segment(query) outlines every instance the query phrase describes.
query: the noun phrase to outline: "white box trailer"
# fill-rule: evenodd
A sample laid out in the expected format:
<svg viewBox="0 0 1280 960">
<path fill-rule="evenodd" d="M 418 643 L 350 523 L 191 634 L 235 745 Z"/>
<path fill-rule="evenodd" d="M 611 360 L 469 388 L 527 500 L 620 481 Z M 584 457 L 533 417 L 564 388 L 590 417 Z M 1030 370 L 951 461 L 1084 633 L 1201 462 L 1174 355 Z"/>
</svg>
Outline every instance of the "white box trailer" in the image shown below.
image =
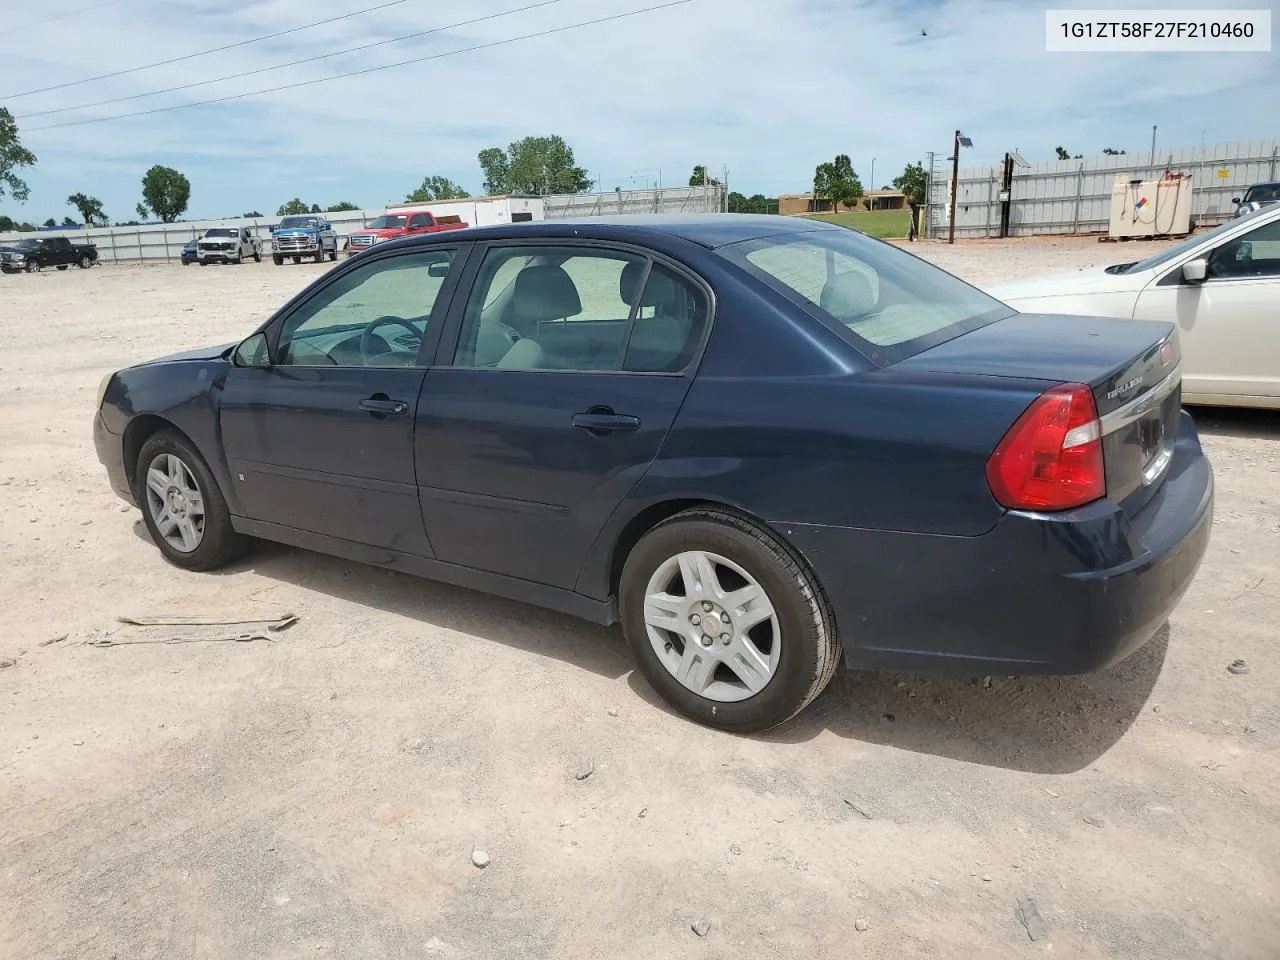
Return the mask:
<svg viewBox="0 0 1280 960">
<path fill-rule="evenodd" d="M 437 217 L 456 216 L 471 226 L 486 226 L 517 222 L 544 220 L 544 203 L 542 197 L 500 196 L 410 203 L 406 202 L 385 205 L 386 212 L 398 212 L 408 210 L 425 210 Z"/>
</svg>

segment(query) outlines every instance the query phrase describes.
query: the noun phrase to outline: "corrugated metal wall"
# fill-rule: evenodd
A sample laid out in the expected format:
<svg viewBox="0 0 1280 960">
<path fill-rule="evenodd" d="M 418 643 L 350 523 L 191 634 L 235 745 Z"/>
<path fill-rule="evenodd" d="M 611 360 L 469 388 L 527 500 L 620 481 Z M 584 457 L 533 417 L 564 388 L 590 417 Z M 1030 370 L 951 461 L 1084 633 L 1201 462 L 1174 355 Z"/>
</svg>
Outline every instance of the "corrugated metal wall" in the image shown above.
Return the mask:
<svg viewBox="0 0 1280 960">
<path fill-rule="evenodd" d="M 1010 236 L 1107 232 L 1112 188 L 1116 175 L 1132 179 L 1159 179 L 1167 170 L 1191 175 L 1193 187 L 1191 217 L 1195 226 L 1211 226 L 1230 218 L 1235 210 L 1230 198 L 1239 196 L 1251 184 L 1280 177 L 1280 141 L 1272 140 L 1170 150 L 1157 148 L 1154 166 L 1147 151 L 1118 156 L 1100 156 L 1036 164 L 1028 168 L 1015 166 L 1011 193 Z M 992 167 L 960 168 L 956 198 L 956 237 L 999 237 L 1002 167 L 998 164 Z M 949 230 L 950 169 L 936 168 L 931 186 L 928 223 L 933 237 L 945 237 Z"/>
<path fill-rule="evenodd" d="M 724 197 L 722 187 L 714 185 L 687 187 L 668 187 L 546 197 L 545 214 L 547 220 L 589 216 L 605 216 L 622 214 L 685 213 L 712 213 L 721 211 Z"/>
<path fill-rule="evenodd" d="M 112 227 L 25 234 L 0 234 L 0 243 L 26 236 L 66 236 L 74 242 L 94 242 L 102 262 L 122 261 L 162 262 L 179 260 L 183 245 L 211 227 L 247 227 L 264 242 L 265 253 L 269 254 L 269 228 L 281 219 L 277 216 L 253 219 L 237 218 L 148 225 L 133 227 Z M 547 219 L 627 213 L 678 213 L 715 212 L 721 209 L 723 189 L 715 186 L 697 186 L 545 197 L 544 211 Z M 341 238 L 365 226 L 385 210 L 368 210 L 325 213 Z"/>
</svg>

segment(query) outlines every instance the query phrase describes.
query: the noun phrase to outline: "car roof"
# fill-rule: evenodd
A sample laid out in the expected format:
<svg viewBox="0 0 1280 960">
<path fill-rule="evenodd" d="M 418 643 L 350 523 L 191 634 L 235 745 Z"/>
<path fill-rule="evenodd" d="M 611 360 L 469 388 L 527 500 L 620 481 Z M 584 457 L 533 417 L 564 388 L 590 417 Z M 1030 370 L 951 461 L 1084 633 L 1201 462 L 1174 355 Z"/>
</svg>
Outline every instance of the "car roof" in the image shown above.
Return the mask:
<svg viewBox="0 0 1280 960">
<path fill-rule="evenodd" d="M 1265 181 L 1255 183 L 1249 186 L 1248 189 L 1252 189 L 1258 187 L 1280 187 L 1280 181 Z"/>
<path fill-rule="evenodd" d="M 642 239 L 655 236 L 675 237 L 712 249 L 725 245 L 772 235 L 843 229 L 832 224 L 800 217 L 725 213 L 721 214 L 665 214 L 623 215 L 558 219 L 468 228 L 464 231 L 451 231 L 405 240 L 410 243 L 456 242 L 462 234 L 471 240 L 538 238 L 576 238 L 610 240 Z"/>
</svg>

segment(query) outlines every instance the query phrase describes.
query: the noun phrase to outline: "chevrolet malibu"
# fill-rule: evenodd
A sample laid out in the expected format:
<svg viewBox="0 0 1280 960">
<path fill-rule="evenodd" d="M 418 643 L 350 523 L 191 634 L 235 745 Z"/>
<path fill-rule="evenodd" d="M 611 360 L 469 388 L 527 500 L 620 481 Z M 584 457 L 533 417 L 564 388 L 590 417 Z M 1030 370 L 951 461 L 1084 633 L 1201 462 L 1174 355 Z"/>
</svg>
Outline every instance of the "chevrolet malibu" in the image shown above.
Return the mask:
<svg viewBox="0 0 1280 960">
<path fill-rule="evenodd" d="M 1191 418 L 1180 410 L 1181 358 L 1173 324 L 1023 315 L 909 254 L 841 227 L 783 217 L 716 215 L 687 218 L 604 218 L 492 227 L 390 241 L 320 277 L 242 341 L 136 365 L 104 378 L 94 424 L 95 444 L 115 492 L 137 507 L 160 553 L 182 568 L 207 571 L 236 559 L 250 537 L 271 539 L 557 609 L 605 624 L 618 622 L 644 676 L 676 710 L 701 723 L 747 733 L 789 720 L 821 693 L 838 667 L 1017 674 L 1090 672 L 1125 657 L 1159 629 L 1193 577 L 1209 539 L 1214 481 Z"/>
</svg>

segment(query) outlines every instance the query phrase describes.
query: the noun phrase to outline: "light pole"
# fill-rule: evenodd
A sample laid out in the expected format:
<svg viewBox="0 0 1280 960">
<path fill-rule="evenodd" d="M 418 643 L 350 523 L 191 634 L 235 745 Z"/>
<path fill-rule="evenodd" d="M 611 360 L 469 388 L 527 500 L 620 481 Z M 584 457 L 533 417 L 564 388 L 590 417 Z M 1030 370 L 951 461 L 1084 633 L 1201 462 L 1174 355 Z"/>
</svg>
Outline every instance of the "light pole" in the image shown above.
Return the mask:
<svg viewBox="0 0 1280 960">
<path fill-rule="evenodd" d="M 954 135 L 952 160 L 953 166 L 949 215 L 949 244 L 954 244 L 956 202 L 958 178 L 958 171 L 959 151 L 961 147 L 973 148 L 972 140 L 965 136 L 957 129 Z"/>
</svg>

